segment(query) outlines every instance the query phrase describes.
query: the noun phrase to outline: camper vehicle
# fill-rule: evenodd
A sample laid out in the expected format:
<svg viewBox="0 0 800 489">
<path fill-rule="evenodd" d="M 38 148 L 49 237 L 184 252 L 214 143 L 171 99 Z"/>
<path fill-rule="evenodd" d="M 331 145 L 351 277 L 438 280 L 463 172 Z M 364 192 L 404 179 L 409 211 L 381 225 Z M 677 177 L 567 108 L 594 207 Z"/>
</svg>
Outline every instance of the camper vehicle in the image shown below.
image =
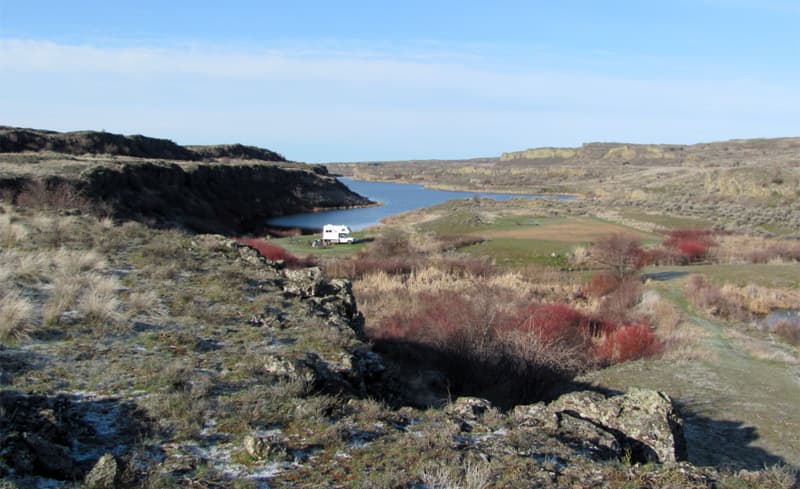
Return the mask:
<svg viewBox="0 0 800 489">
<path fill-rule="evenodd" d="M 351 244 L 354 242 L 354 238 L 350 236 L 351 231 L 349 227 L 345 225 L 326 224 L 323 228 L 322 238 L 320 244 L 324 246 L 331 244 Z"/>
</svg>

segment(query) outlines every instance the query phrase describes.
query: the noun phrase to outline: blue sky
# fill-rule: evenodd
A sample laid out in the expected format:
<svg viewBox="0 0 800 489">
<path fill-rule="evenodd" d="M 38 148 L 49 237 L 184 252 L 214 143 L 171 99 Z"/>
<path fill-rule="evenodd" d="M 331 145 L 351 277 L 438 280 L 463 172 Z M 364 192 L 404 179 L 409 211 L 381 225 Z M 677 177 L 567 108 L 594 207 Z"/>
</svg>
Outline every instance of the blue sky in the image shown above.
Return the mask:
<svg viewBox="0 0 800 489">
<path fill-rule="evenodd" d="M 269 147 L 292 159 L 311 162 L 474 157 L 539 146 L 569 146 L 591 141 L 686 143 L 746 137 L 800 136 L 800 2 L 776 0 L 566 1 L 425 2 L 149 1 L 135 2 L 0 0 L 0 124 L 63 130 L 93 129 L 170 138 L 184 144 L 238 142 Z"/>
</svg>

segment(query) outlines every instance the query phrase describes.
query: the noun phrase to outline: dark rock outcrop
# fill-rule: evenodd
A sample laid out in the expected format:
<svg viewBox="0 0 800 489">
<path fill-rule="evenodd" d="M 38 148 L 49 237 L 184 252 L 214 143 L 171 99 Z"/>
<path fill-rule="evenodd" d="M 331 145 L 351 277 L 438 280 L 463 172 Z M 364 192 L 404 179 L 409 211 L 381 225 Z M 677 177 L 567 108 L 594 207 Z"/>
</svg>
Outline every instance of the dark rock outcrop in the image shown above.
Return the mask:
<svg viewBox="0 0 800 489">
<path fill-rule="evenodd" d="M 222 158 L 283 162 L 287 159 L 276 152 L 263 148 L 238 144 L 182 146 L 170 140 L 137 135 L 128 136 L 100 131 L 90 131 L 60 132 L 22 128 L 0 126 L 0 153 L 49 151 L 75 155 L 93 154 L 187 161 L 210 160 Z"/>
<path fill-rule="evenodd" d="M 76 155 L 91 154 L 101 154 L 189 161 L 200 160 L 202 156 L 169 140 L 136 135 L 128 136 L 104 132 L 90 131 L 81 131 L 62 133 L 50 131 L 8 127 L 0 127 L 0 153 L 8 153 L 30 151 L 49 151 Z"/>
<path fill-rule="evenodd" d="M 642 389 L 633 389 L 623 395 L 609 397 L 593 391 L 581 391 L 565 394 L 548 405 L 540 404 L 517 407 L 514 412 L 515 419 L 522 425 L 541 426 L 581 440 L 592 439 L 597 440 L 602 451 L 620 450 L 628 454 L 634 461 L 663 463 L 685 460 L 687 455 L 682 420 L 677 414 L 670 398 L 665 393 Z M 604 443 L 610 433 L 619 444 Z"/>
<path fill-rule="evenodd" d="M 335 178 L 323 176 L 306 169 L 291 169 L 262 164 L 216 165 L 211 164 L 140 163 L 122 165 L 118 167 L 98 166 L 88 169 L 81 174 L 79 183 L 85 196 L 93 200 L 107 203 L 117 217 L 150 220 L 166 226 L 181 226 L 198 231 L 228 234 L 256 232 L 265 225 L 266 219 L 282 215 L 328 209 L 370 205 L 369 200 L 351 191 Z"/>
<path fill-rule="evenodd" d="M 216 159 L 225 158 L 249 160 L 276 161 L 286 161 L 285 157 L 273 151 L 263 148 L 238 144 L 232 144 L 228 145 L 204 145 L 188 146 L 186 147 L 204 159 Z"/>
</svg>

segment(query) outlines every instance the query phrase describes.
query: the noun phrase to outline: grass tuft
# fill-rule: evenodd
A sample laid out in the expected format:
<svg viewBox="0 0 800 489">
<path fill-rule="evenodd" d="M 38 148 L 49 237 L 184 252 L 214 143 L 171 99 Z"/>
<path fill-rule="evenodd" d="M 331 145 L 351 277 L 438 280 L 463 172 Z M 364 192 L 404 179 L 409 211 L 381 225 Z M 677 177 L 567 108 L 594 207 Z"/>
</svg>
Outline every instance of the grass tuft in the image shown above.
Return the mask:
<svg viewBox="0 0 800 489">
<path fill-rule="evenodd" d="M 27 339 L 33 327 L 32 319 L 33 307 L 32 303 L 27 299 L 23 297 L 16 292 L 9 292 L 0 301 L 0 340 L 7 342 L 13 342 Z"/>
</svg>

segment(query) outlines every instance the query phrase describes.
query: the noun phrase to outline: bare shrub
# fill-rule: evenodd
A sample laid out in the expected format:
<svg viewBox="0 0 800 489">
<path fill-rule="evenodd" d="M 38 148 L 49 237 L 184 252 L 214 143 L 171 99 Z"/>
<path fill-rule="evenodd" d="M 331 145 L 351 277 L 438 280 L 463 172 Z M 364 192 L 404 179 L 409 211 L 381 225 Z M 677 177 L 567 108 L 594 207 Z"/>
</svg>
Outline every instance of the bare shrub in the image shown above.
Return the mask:
<svg viewBox="0 0 800 489">
<path fill-rule="evenodd" d="M 91 202 L 73 186 L 66 182 L 56 181 L 48 181 L 37 179 L 28 183 L 17 196 L 16 200 L 16 204 L 22 207 L 37 209 L 68 209 L 91 210 Z"/>
<path fill-rule="evenodd" d="M 0 340 L 7 342 L 17 341 L 27 339 L 33 327 L 33 305 L 29 300 L 16 292 L 12 291 L 4 295 L 0 301 Z"/>
<path fill-rule="evenodd" d="M 594 262 L 606 269 L 613 275 L 621 280 L 635 273 L 646 264 L 646 254 L 641 247 L 640 240 L 635 236 L 628 234 L 620 233 L 616 233 L 599 240 L 591 247 L 591 257 Z"/>
<path fill-rule="evenodd" d="M 786 342 L 796 346 L 800 346 L 800 322 L 784 320 L 786 321 L 780 321 L 773 325 L 772 330 Z"/>
<path fill-rule="evenodd" d="M 612 321 L 618 323 L 627 322 L 631 319 L 632 309 L 640 303 L 642 295 L 642 286 L 641 281 L 635 278 L 628 278 L 623 280 L 609 293 L 605 296 L 598 309 L 598 315 L 606 320 Z"/>
<path fill-rule="evenodd" d="M 414 250 L 411 244 L 410 236 L 406 233 L 396 228 L 386 228 L 383 232 L 368 248 L 368 252 L 371 257 L 379 258 L 383 259 L 412 254 Z"/>
</svg>

